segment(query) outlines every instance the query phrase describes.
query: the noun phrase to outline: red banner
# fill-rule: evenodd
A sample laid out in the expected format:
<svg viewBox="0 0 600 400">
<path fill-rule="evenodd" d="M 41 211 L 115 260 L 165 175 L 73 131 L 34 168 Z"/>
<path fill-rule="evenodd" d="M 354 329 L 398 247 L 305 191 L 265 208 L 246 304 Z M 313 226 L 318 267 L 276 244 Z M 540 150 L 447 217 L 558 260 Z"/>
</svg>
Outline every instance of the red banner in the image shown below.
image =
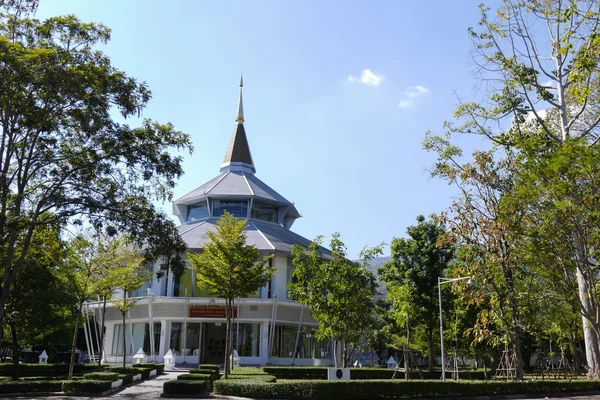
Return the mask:
<svg viewBox="0 0 600 400">
<path fill-rule="evenodd" d="M 189 318 L 226 318 L 226 309 L 223 307 L 190 307 L 189 312 Z M 233 308 L 233 318 L 237 318 L 237 308 Z"/>
</svg>

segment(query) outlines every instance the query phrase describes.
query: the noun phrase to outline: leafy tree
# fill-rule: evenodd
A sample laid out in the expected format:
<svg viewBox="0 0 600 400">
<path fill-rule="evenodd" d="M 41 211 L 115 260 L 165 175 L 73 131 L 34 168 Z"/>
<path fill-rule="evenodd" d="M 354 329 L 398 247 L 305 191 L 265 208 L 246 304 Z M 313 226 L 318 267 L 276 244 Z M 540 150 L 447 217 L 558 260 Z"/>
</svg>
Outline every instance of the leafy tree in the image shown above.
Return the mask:
<svg viewBox="0 0 600 400">
<path fill-rule="evenodd" d="M 318 340 L 330 339 L 334 341 L 334 355 L 336 368 L 340 357 L 337 349 L 339 340 L 343 343 L 344 365 L 347 365 L 349 345 L 358 343 L 366 332 L 371 328 L 372 318 L 375 309 L 374 298 L 376 291 L 375 275 L 368 269 L 369 261 L 382 253 L 382 245 L 361 251 L 359 263 L 348 260 L 345 247 L 338 234 L 334 234 L 330 242 L 331 254 L 323 254 L 322 237 L 317 237 L 307 249 L 295 244 L 292 253 L 294 266 L 293 279 L 289 286 L 291 297 L 310 308 L 312 315 L 319 324 L 316 334 Z"/>
<path fill-rule="evenodd" d="M 130 245 L 126 237 L 120 237 L 112 240 L 108 252 L 108 256 L 113 267 L 108 274 L 107 280 L 112 283 L 114 289 L 119 289 L 122 293 L 122 297 L 114 298 L 111 301 L 115 307 L 121 312 L 123 325 L 122 333 L 123 337 L 123 367 L 126 366 L 127 349 L 126 340 L 126 315 L 135 305 L 138 299 L 134 298 L 128 298 L 128 293 L 137 289 L 152 277 L 152 272 L 146 269 L 143 264 L 144 260 L 139 251 Z"/>
<path fill-rule="evenodd" d="M 72 379 L 78 333 L 83 304 L 87 301 L 92 299 L 97 293 L 99 288 L 104 285 L 103 281 L 108 277 L 102 274 L 104 272 L 101 265 L 97 263 L 95 258 L 97 249 L 93 239 L 80 234 L 72 239 L 69 244 L 69 252 L 66 265 L 62 265 L 62 273 L 66 282 L 68 282 L 71 293 L 77 298 L 77 305 L 75 311 L 75 326 L 71 350 L 71 355 L 68 379 Z"/>
<path fill-rule="evenodd" d="M 378 269 L 379 276 L 385 281 L 392 310 L 401 326 L 409 326 L 409 321 L 416 325 L 423 325 L 427 347 L 429 370 L 434 370 L 434 335 L 439 322 L 439 308 L 437 290 L 438 277 L 443 276 L 454 255 L 452 243 L 440 243 L 445 231 L 445 226 L 433 221 L 426 221 L 423 216 L 417 216 L 417 225 L 407 227 L 408 238 L 394 238 L 390 246 L 392 259 Z"/>
<path fill-rule="evenodd" d="M 210 240 L 205 244 L 202 253 L 188 253 L 187 255 L 190 263 L 196 272 L 199 287 L 208 289 L 210 293 L 225 299 L 226 309 L 226 343 L 224 377 L 229 377 L 232 350 L 231 339 L 232 329 L 233 303 L 236 298 L 248 296 L 266 284 L 276 271 L 269 264 L 270 256 L 262 260 L 258 250 L 255 246 L 246 244 L 247 220 L 237 218 L 226 211 L 216 224 L 216 231 L 207 232 Z"/>
<path fill-rule="evenodd" d="M 14 281 L 9 299 L 6 306 L 6 317 L 5 321 L 9 328 L 12 341 L 13 352 L 14 374 L 13 378 L 17 378 L 20 349 L 27 347 L 34 347 L 47 346 L 49 342 L 66 335 L 66 331 L 72 328 L 71 309 L 76 300 L 69 291 L 66 284 L 57 272 L 59 266 L 64 260 L 65 251 L 58 229 L 51 227 L 49 229 L 39 230 L 34 234 L 34 241 L 30 253 Z"/>
<path fill-rule="evenodd" d="M 509 153 L 515 148 L 517 136 L 531 134 L 529 128 L 532 121 L 538 125 L 546 143 L 555 143 L 542 151 L 547 152 L 562 146 L 570 140 L 578 140 L 591 145 L 598 143 L 600 116 L 598 82 L 600 38 L 597 33 L 600 20 L 600 5 L 598 1 L 583 2 L 575 0 L 535 1 L 522 1 L 504 0 L 494 15 L 489 15 L 489 9 L 482 5 L 479 28 L 469 30 L 474 44 L 474 58 L 483 88 L 487 91 L 481 103 L 463 101 L 454 114 L 461 124 L 445 123 L 448 134 L 465 133 L 483 135 Z M 591 255 L 584 253 L 585 247 L 581 242 L 577 247 L 576 264 L 577 290 L 581 301 L 586 352 L 589 368 L 588 375 L 593 378 L 600 378 L 600 351 L 598 335 L 587 315 L 598 315 L 597 301 L 589 295 L 594 279 L 586 273 L 586 261 Z"/>
<path fill-rule="evenodd" d="M 150 262 L 160 257 L 162 268 L 181 271 L 184 266 L 183 255 L 186 247 L 169 218 L 154 206 L 153 200 L 170 200 L 175 181 L 182 173 L 181 157 L 169 154 L 170 149 L 191 150 L 189 135 L 174 130 L 172 124 L 162 124 L 146 119 L 138 128 L 117 122 L 114 111 L 118 111 L 123 118 L 139 116 L 152 96 L 148 87 L 111 65 L 110 58 L 97 49 L 110 39 L 110 29 L 100 24 L 84 23 L 72 15 L 51 18 L 41 21 L 32 17 L 38 2 L 34 0 L 12 1 L 0 1 L 0 154 L 0 248 L 2 252 L 2 277 L 0 285 L 0 323 L 4 319 L 5 307 L 11 286 L 29 253 L 35 231 L 50 223 L 60 226 L 67 221 L 77 225 L 86 222 L 97 228 L 105 227 L 112 231 L 127 232 L 138 245 L 144 245 L 146 260 Z M 44 216 L 48 211 L 52 211 L 51 222 Z"/>
</svg>

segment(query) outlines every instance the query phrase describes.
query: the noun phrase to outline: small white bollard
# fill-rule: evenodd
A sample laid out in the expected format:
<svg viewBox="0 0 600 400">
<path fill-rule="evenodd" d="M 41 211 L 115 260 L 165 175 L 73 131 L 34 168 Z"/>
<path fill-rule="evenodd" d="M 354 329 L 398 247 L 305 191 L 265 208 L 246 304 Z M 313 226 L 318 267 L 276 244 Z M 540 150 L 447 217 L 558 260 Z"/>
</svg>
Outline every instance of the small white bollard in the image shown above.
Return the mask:
<svg viewBox="0 0 600 400">
<path fill-rule="evenodd" d="M 165 370 L 167 370 L 171 371 L 175 370 L 175 358 L 171 349 L 165 355 L 163 358 L 165 366 Z"/>
<path fill-rule="evenodd" d="M 48 356 L 45 350 L 40 354 L 39 359 L 39 364 L 47 364 L 48 358 Z"/>
<path fill-rule="evenodd" d="M 387 362 L 387 367 L 391 369 L 396 369 L 397 367 L 397 363 L 393 356 L 390 356 L 389 360 Z"/>
<path fill-rule="evenodd" d="M 142 348 L 140 348 L 137 353 L 133 356 L 133 364 L 145 364 L 146 362 L 146 356 Z"/>
</svg>

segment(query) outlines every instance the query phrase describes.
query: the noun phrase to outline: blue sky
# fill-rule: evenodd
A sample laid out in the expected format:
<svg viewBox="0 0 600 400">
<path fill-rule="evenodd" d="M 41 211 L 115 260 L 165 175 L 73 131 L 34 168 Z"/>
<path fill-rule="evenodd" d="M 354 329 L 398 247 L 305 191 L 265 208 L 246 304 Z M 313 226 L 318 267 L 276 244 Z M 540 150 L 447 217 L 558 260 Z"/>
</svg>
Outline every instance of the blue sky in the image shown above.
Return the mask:
<svg viewBox="0 0 600 400">
<path fill-rule="evenodd" d="M 259 178 L 296 204 L 303 216 L 292 229 L 307 238 L 340 232 L 352 258 L 364 247 L 405 235 L 406 227 L 415 223 L 416 215 L 437 213 L 449 207 L 454 190 L 441 180 L 431 178 L 426 170 L 436 158 L 420 148 L 426 129 L 441 132 L 442 122 L 451 119 L 457 101 L 454 93 L 471 100 L 477 80 L 471 74 L 470 41 L 466 29 L 479 21 L 477 1 L 442 1 L 425 3 L 410 1 L 258 1 L 42 0 L 37 18 L 73 13 L 86 22 L 100 22 L 112 28 L 112 41 L 101 49 L 111 57 L 114 66 L 149 84 L 154 96 L 142 117 L 173 123 L 176 128 L 191 135 L 195 148 L 193 156 L 185 155 L 185 175 L 179 180 L 174 197 L 178 198 L 216 175 L 234 127 L 240 69 L 244 74 L 245 126 Z M 170 203 L 162 207 L 170 214 Z"/>
</svg>

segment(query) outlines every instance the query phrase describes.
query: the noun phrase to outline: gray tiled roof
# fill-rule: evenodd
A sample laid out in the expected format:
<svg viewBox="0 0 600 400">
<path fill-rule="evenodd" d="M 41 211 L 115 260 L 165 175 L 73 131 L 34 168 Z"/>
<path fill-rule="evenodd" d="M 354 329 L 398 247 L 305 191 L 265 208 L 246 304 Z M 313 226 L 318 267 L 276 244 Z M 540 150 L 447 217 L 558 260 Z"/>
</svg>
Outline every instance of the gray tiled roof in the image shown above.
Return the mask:
<svg viewBox="0 0 600 400">
<path fill-rule="evenodd" d="M 247 243 L 255 246 L 261 251 L 278 251 L 290 253 L 294 244 L 298 244 L 304 247 L 308 247 L 311 241 L 293 232 L 275 224 L 250 219 L 248 220 L 247 237 Z M 211 218 L 197 223 L 182 225 L 178 228 L 180 235 L 187 245 L 190 250 L 198 249 L 202 248 L 209 239 L 206 231 L 215 230 L 217 218 Z M 323 249 L 324 253 L 328 253 L 327 249 Z"/>
<path fill-rule="evenodd" d="M 206 183 L 202 185 L 175 201 L 176 204 L 193 204 L 207 196 L 212 197 L 248 197 L 253 196 L 283 205 L 292 205 L 292 203 L 279 194 L 259 179 L 254 175 L 236 171 L 237 172 L 229 171 L 220 174 Z"/>
</svg>

